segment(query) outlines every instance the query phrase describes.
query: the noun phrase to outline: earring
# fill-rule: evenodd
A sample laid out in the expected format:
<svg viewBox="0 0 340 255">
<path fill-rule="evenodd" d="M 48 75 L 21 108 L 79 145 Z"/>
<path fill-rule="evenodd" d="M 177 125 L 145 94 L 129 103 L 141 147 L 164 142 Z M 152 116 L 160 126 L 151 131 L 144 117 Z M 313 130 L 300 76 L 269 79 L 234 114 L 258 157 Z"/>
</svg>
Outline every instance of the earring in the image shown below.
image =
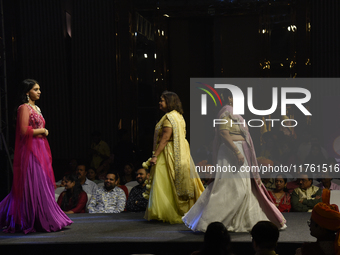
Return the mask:
<svg viewBox="0 0 340 255">
<path fill-rule="evenodd" d="M 27 96 L 27 100 L 29 103 L 29 99 L 30 99 L 28 94 Z"/>
</svg>

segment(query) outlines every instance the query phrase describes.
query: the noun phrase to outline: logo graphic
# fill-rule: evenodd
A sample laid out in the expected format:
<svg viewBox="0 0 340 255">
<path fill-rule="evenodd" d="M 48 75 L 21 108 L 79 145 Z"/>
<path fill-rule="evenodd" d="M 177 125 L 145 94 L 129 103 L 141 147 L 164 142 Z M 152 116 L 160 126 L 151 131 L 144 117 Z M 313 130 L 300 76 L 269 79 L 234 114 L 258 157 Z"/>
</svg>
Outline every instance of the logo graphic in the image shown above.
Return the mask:
<svg viewBox="0 0 340 255">
<path fill-rule="evenodd" d="M 201 102 L 202 100 L 201 107 L 201 114 L 203 115 L 207 115 L 207 96 L 206 94 L 202 94 L 201 97 Z M 221 99 L 216 90 L 209 85 L 204 83 L 198 82 L 196 82 L 203 85 L 210 89 L 217 97 L 221 105 L 222 107 L 223 105 Z M 216 107 L 217 105 L 216 101 L 213 95 L 206 89 L 199 87 L 197 87 L 197 88 L 202 90 L 208 94 L 209 94 L 211 98 L 212 98 L 215 104 Z"/>
<path fill-rule="evenodd" d="M 295 105 L 304 115 L 309 116 L 313 115 L 303 106 L 303 103 L 307 103 L 311 98 L 311 94 L 309 90 L 303 88 L 293 87 L 281 87 L 281 115 L 286 115 L 286 107 L 288 104 Z M 273 86 L 272 91 L 272 105 L 270 109 L 264 110 L 259 110 L 254 108 L 253 101 L 253 87 L 247 87 L 248 96 L 247 100 L 248 108 L 253 115 L 263 116 L 272 114 L 277 109 L 278 103 L 278 88 Z M 244 115 L 244 95 L 241 89 L 235 85 L 229 84 L 215 84 L 215 88 L 225 89 L 229 89 L 232 94 L 234 100 L 233 101 L 234 114 Z M 207 115 L 207 98 L 205 94 L 201 94 L 201 115 Z M 287 94 L 294 93 L 302 94 L 306 97 L 297 99 L 298 98 L 293 99 L 287 98 Z M 201 83 L 211 89 L 217 96 L 220 99 L 217 91 L 207 84 Z M 217 106 L 216 102 L 214 98 L 210 92 L 202 88 L 198 88 L 206 92 L 211 96 L 215 103 L 215 106 Z M 221 105 L 222 107 L 222 102 L 220 100 Z"/>
</svg>

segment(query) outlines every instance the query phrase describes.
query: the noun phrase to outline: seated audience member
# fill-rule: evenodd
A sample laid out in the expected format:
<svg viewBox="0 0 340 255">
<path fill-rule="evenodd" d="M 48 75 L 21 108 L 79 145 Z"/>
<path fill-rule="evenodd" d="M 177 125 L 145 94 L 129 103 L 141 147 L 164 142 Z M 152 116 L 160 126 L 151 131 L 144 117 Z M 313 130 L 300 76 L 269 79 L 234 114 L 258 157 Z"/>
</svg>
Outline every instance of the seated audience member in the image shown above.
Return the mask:
<svg viewBox="0 0 340 255">
<path fill-rule="evenodd" d="M 340 220 L 340 215 L 339 211 L 338 206 L 334 204 L 330 205 L 329 203 L 330 199 L 330 190 L 324 190 L 322 195 L 323 199 L 323 202 L 318 203 L 314 208 L 311 214 L 311 219 L 307 222 L 309 226 L 311 236 L 315 237 L 318 241 L 311 243 L 304 243 L 301 248 L 296 250 L 296 255 L 322 255 L 339 254 L 340 252 L 339 242 Z"/>
<path fill-rule="evenodd" d="M 276 225 L 269 221 L 260 221 L 256 224 L 255 224 L 251 231 L 253 247 L 256 252 L 256 254 L 254 255 L 276 255 L 275 249 L 279 238 L 279 231 Z"/>
<path fill-rule="evenodd" d="M 101 181 L 97 179 L 96 171 L 92 168 L 89 168 L 87 172 L 87 178 L 91 181 L 92 181 L 97 184 L 101 182 Z"/>
<path fill-rule="evenodd" d="M 76 171 L 76 173 L 84 191 L 89 195 L 92 195 L 96 193 L 96 191 L 98 188 L 97 184 L 87 178 L 87 170 L 85 165 L 78 165 Z"/>
<path fill-rule="evenodd" d="M 327 161 L 327 168 L 328 168 L 326 172 L 322 174 L 323 176 L 323 178 L 321 179 L 319 184 L 317 185 L 316 186 L 322 189 L 326 188 L 330 190 L 340 190 L 340 186 L 332 181 L 332 179 L 330 175 L 330 167 L 332 170 L 332 172 L 335 172 L 335 166 L 337 163 L 337 161 L 333 158 L 329 158 Z M 337 166 L 337 170 L 338 168 L 340 166 Z"/>
<path fill-rule="evenodd" d="M 74 175 L 68 175 L 64 178 L 66 179 L 65 183 L 65 187 L 66 191 L 62 192 L 59 197 L 57 202 L 60 207 L 66 214 L 79 213 L 85 213 L 85 211 L 87 200 L 87 194 L 84 192 L 77 176 L 73 174 Z"/>
<path fill-rule="evenodd" d="M 143 168 L 137 170 L 137 175 L 136 180 L 140 184 L 132 188 L 129 195 L 126 206 L 126 210 L 136 212 L 141 211 L 145 211 L 147 206 L 148 200 L 144 198 L 142 194 L 146 191 L 146 187 L 145 180 L 149 178 L 149 173 Z"/>
<path fill-rule="evenodd" d="M 89 213 L 119 213 L 123 211 L 125 207 L 126 201 L 126 196 L 123 190 L 117 186 L 118 182 L 118 175 L 115 173 L 109 173 L 106 175 L 106 179 L 104 183 L 104 187 L 99 188 L 93 196 L 92 196 L 88 206 Z"/>
<path fill-rule="evenodd" d="M 135 181 L 134 167 L 132 163 L 126 163 L 124 167 L 122 176 L 121 180 L 121 184 L 124 185 L 129 182 L 134 181 Z"/>
<path fill-rule="evenodd" d="M 275 179 L 275 183 L 276 187 L 273 191 L 269 191 L 269 194 L 273 200 L 275 204 L 280 211 L 281 212 L 289 212 L 291 209 L 291 197 L 289 193 L 287 192 L 286 188 L 287 180 L 286 176 L 282 174 L 278 174 Z"/>
<path fill-rule="evenodd" d="M 309 175 L 305 174 L 301 174 L 299 180 L 300 183 L 300 187 L 295 189 L 294 190 L 291 197 L 291 202 L 292 208 L 294 211 L 303 212 L 311 212 L 314 207 L 317 203 L 321 202 L 321 196 L 322 192 L 321 189 L 313 185 L 312 186 L 313 179 L 307 176 Z"/>
<path fill-rule="evenodd" d="M 202 250 L 193 252 L 191 255 L 208 255 L 212 254 L 217 255 L 232 255 L 231 250 L 231 241 L 230 236 L 225 226 L 220 222 L 214 222 L 209 224 L 205 233 L 204 238 L 204 245 Z"/>
<path fill-rule="evenodd" d="M 332 181 L 332 177 L 331 179 L 328 172 L 323 175 L 324 178 L 321 178 L 320 183 L 317 185 L 315 185 L 321 189 L 338 190 L 340 190 L 340 186 L 337 184 L 333 182 Z"/>
</svg>

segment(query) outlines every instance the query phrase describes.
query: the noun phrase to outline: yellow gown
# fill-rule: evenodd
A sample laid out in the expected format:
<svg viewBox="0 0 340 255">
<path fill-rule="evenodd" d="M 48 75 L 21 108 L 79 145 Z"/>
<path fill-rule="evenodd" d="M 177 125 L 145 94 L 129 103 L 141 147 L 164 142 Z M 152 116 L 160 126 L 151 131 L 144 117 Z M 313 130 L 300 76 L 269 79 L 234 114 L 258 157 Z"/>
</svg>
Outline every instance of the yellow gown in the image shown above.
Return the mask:
<svg viewBox="0 0 340 255">
<path fill-rule="evenodd" d="M 194 164 L 190 155 L 190 149 L 189 144 L 185 138 L 185 122 L 181 114 L 175 111 L 165 114 L 155 128 L 154 149 L 156 149 L 162 136 L 163 127 L 171 127 L 173 132 L 170 140 L 157 158 L 157 163 L 151 169 L 151 185 L 149 197 L 149 201 L 145 215 L 145 218 L 149 220 L 153 219 L 171 223 L 183 223 L 182 218 L 187 211 L 192 207 L 204 190 L 201 180 L 195 170 Z"/>
</svg>

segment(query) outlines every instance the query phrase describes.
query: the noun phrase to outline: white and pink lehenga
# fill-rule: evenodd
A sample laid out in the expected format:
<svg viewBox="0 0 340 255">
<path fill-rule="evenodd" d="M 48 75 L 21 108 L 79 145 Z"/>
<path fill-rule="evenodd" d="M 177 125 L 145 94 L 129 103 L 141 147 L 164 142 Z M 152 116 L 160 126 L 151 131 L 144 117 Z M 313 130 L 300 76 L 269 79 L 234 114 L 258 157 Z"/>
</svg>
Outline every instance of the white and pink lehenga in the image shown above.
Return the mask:
<svg viewBox="0 0 340 255">
<path fill-rule="evenodd" d="M 205 232 L 209 224 L 217 221 L 223 223 L 229 231 L 238 232 L 245 232 L 250 231 L 257 222 L 263 220 L 268 220 L 274 223 L 280 229 L 286 228 L 286 221 L 282 214 L 276 207 L 261 180 L 258 172 L 243 172 L 239 171 L 234 173 L 216 172 L 214 181 L 207 187 L 193 207 L 188 211 L 182 219 L 186 226 L 195 231 L 200 231 Z M 225 166 L 237 166 L 237 160 L 231 149 L 224 144 L 221 139 L 218 130 L 216 130 L 214 144 L 214 165 Z M 249 133 L 248 128 L 241 125 L 240 128 L 246 141 L 234 141 L 234 143 L 244 156 L 245 160 L 243 167 L 250 166 L 257 166 L 257 162 L 253 143 Z M 224 106 L 220 112 L 218 118 L 221 119 L 228 117 L 240 123 L 244 122 L 243 118 L 238 115 L 232 115 L 232 106 Z M 238 170 L 241 170 L 239 165 Z"/>
</svg>

